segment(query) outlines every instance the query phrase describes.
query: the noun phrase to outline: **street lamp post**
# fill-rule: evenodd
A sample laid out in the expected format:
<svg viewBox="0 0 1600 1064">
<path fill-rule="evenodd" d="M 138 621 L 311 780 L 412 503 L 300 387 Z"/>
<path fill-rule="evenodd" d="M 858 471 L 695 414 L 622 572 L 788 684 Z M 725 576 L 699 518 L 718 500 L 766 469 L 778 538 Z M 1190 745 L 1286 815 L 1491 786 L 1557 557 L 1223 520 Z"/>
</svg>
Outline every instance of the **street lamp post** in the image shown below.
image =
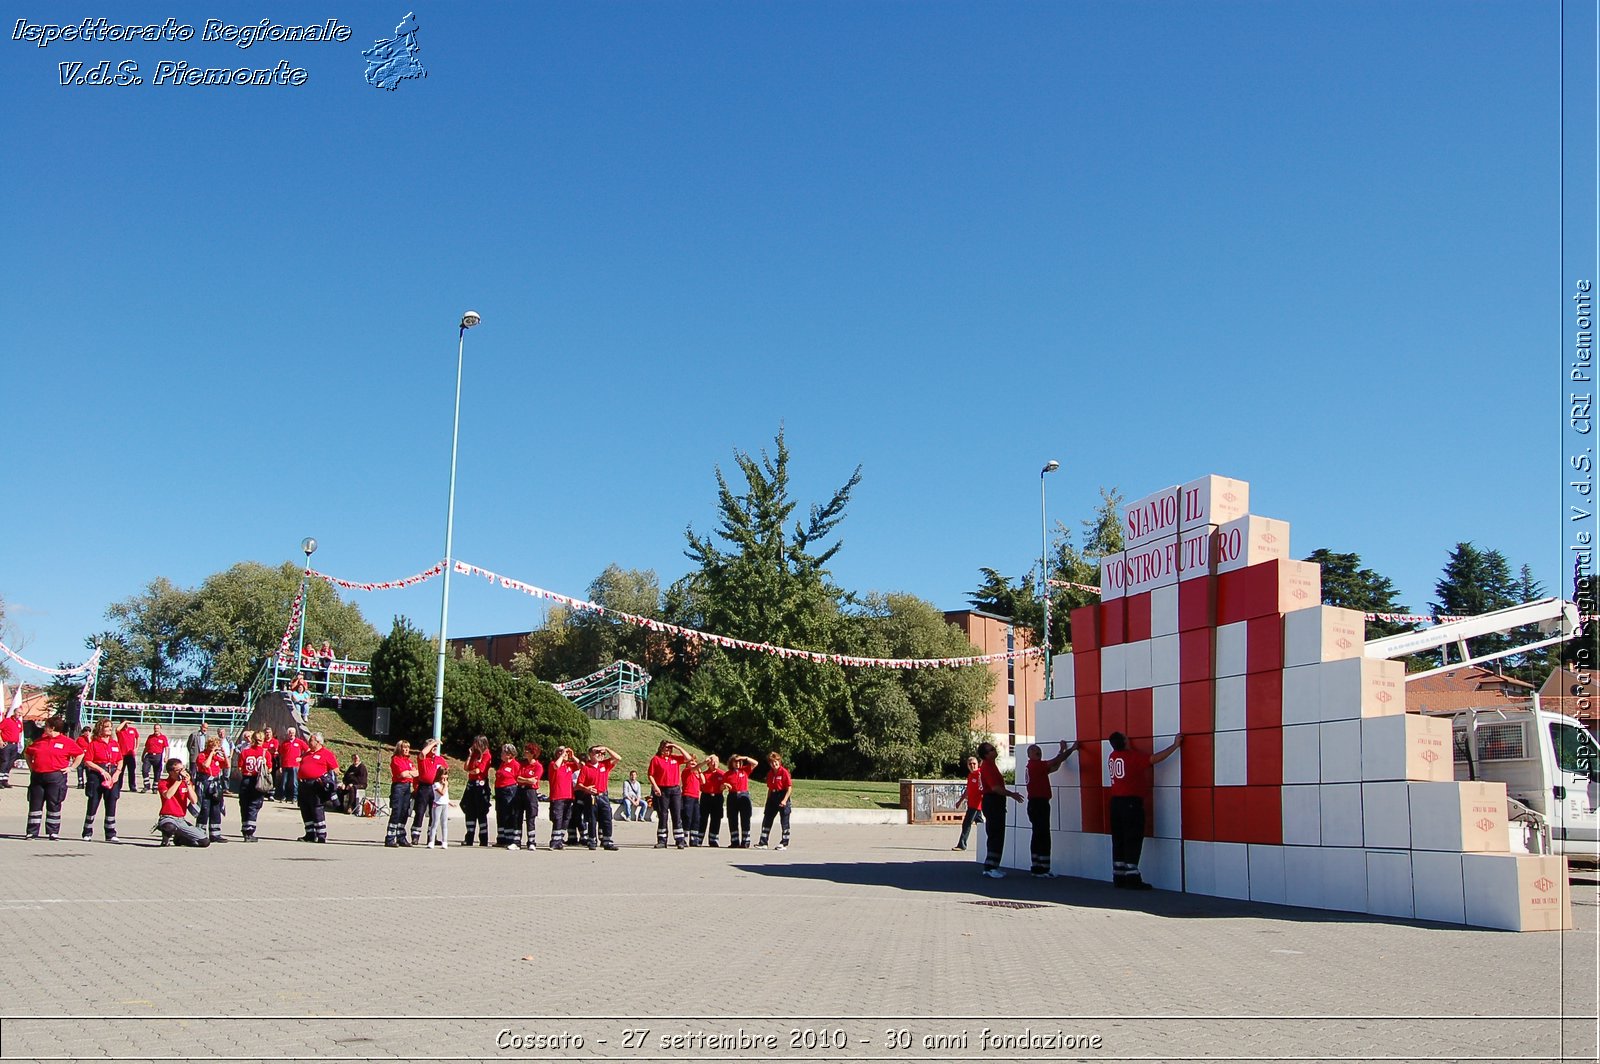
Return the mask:
<svg viewBox="0 0 1600 1064">
<path fill-rule="evenodd" d="M 298 626 L 296 654 L 294 663 L 297 670 L 303 660 L 303 654 L 305 634 L 305 620 L 308 607 L 308 596 L 307 592 L 308 574 L 311 568 L 311 557 L 319 545 L 313 537 L 307 537 L 302 541 L 301 548 L 305 557 L 299 596 L 301 605 Z"/>
<path fill-rule="evenodd" d="M 458 355 L 448 500 L 442 599 L 433 719 L 433 738 L 438 741 L 442 735 L 442 722 L 450 580 L 453 561 L 453 515 L 462 374 L 464 355 L 464 337 L 466 330 L 479 324 L 482 316 L 470 309 L 462 317 L 459 324 Z"/>
<path fill-rule="evenodd" d="M 1049 699 L 1053 697 L 1053 683 L 1050 644 L 1050 590 L 1048 572 L 1048 532 L 1046 512 L 1045 476 L 1060 468 L 1060 463 L 1052 458 L 1043 467 L 1040 474 L 1041 484 L 1041 590 L 1043 598 L 1043 636 L 1044 698 Z"/>
</svg>

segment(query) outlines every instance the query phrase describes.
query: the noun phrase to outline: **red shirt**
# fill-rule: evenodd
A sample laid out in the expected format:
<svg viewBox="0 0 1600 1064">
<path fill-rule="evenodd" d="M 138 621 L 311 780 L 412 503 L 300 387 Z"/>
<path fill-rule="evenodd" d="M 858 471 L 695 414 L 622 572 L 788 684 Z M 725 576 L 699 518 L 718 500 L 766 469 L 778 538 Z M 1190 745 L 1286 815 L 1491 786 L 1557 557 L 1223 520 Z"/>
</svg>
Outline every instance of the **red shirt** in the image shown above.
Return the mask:
<svg viewBox="0 0 1600 1064">
<path fill-rule="evenodd" d="M 411 784 L 415 782 L 415 776 L 410 779 L 405 778 L 404 773 L 416 770 L 416 765 L 409 756 L 402 756 L 396 755 L 391 758 L 391 778 L 393 782 Z"/>
<path fill-rule="evenodd" d="M 418 786 L 431 786 L 437 777 L 440 767 L 447 764 L 446 759 L 434 754 L 421 756 L 418 766 L 419 774 L 416 781 Z"/>
<path fill-rule="evenodd" d="M 770 769 L 765 782 L 769 793 L 776 791 L 782 791 L 790 789 L 792 782 L 792 777 L 785 767 L 779 766 Z"/>
<path fill-rule="evenodd" d="M 520 763 L 514 759 L 509 759 L 501 762 L 495 770 L 495 784 L 496 789 L 514 787 L 517 783 L 517 778 L 521 770 Z"/>
<path fill-rule="evenodd" d="M 975 770 L 968 775 L 966 785 L 966 803 L 971 810 L 981 808 L 983 791 L 981 776 L 981 770 Z"/>
<path fill-rule="evenodd" d="M 1026 764 L 1026 793 L 1028 798 L 1050 798 L 1051 794 L 1050 774 L 1053 770 L 1045 759 L 1029 760 Z"/>
<path fill-rule="evenodd" d="M 993 791 L 998 794 L 1003 794 L 1005 787 L 1003 775 L 994 761 L 985 761 L 980 764 L 979 773 L 983 793 Z"/>
<path fill-rule="evenodd" d="M 687 766 L 683 774 L 683 797 L 698 799 L 701 795 L 704 777 L 698 769 L 692 766 Z"/>
<path fill-rule="evenodd" d="M 309 781 L 318 779 L 330 772 L 336 772 L 339 768 L 335 753 L 329 747 L 323 747 L 315 751 L 306 753 L 300 762 L 299 778 Z"/>
<path fill-rule="evenodd" d="M 1124 797 L 1143 796 L 1148 793 L 1151 767 L 1149 755 L 1130 747 L 1121 751 L 1114 751 L 1108 755 L 1107 761 L 1111 782 L 1109 793 L 1111 797 Z"/>
<path fill-rule="evenodd" d="M 562 800 L 569 800 L 573 798 L 573 788 L 574 770 L 570 764 L 562 763 L 552 763 L 549 771 L 550 787 L 549 797 L 551 801 Z"/>
<path fill-rule="evenodd" d="M 298 768 L 304 755 L 309 748 L 307 743 L 297 737 L 280 743 L 279 748 L 283 768 Z"/>
<path fill-rule="evenodd" d="M 186 781 L 179 781 L 176 790 L 171 797 L 166 796 L 165 790 L 171 785 L 164 779 L 159 786 L 161 790 L 160 803 L 160 815 L 181 818 L 186 816 L 189 805 L 193 802 L 194 796 L 192 789 Z"/>
<path fill-rule="evenodd" d="M 76 741 L 64 735 L 57 734 L 38 738 L 26 748 L 25 757 L 33 773 L 47 773 L 65 770 L 74 758 L 78 757 L 81 751 Z"/>
<path fill-rule="evenodd" d="M 731 768 L 724 773 L 724 781 L 734 793 L 747 793 L 749 789 L 749 779 L 750 769 L 742 766 L 738 768 Z"/>
<path fill-rule="evenodd" d="M 114 769 L 121 760 L 122 756 L 122 748 L 116 739 L 104 740 L 97 739 L 90 742 L 87 753 L 87 760 L 99 765 Z"/>
<path fill-rule="evenodd" d="M 227 761 L 219 751 L 213 751 L 209 753 L 202 752 L 197 761 L 197 769 L 208 777 L 219 777 L 227 766 Z"/>
<path fill-rule="evenodd" d="M 536 758 L 532 758 L 528 761 L 521 764 L 517 777 L 518 784 L 529 789 L 536 790 L 544 776 L 544 767 Z"/>
<path fill-rule="evenodd" d="M 0 742 L 9 743 L 16 743 L 20 741 L 23 729 L 20 717 L 8 715 L 0 719 Z"/>
<path fill-rule="evenodd" d="M 471 781 L 481 781 L 486 780 L 492 763 L 492 757 L 487 749 L 476 755 L 469 754 L 466 763 L 467 778 Z"/>
<path fill-rule="evenodd" d="M 704 795 L 714 797 L 720 797 L 724 784 L 724 774 L 722 770 L 716 769 L 702 774 L 703 778 L 702 789 Z"/>
<path fill-rule="evenodd" d="M 276 738 L 271 738 L 266 741 L 265 746 L 268 751 L 270 757 L 275 765 L 278 761 L 281 741 Z"/>
<path fill-rule="evenodd" d="M 241 774 L 245 776 L 253 776 L 270 775 L 270 763 L 267 751 L 264 745 L 255 745 L 242 749 L 238 753 L 238 761 Z"/>
<path fill-rule="evenodd" d="M 585 762 L 579 769 L 576 776 L 576 785 L 592 794 L 601 795 L 607 793 L 610 768 L 606 766 L 597 765 Z"/>
<path fill-rule="evenodd" d="M 86 753 L 89 748 L 91 740 L 89 734 L 81 734 L 75 741 L 79 753 Z"/>
<path fill-rule="evenodd" d="M 145 739 L 144 748 L 145 754 L 164 755 L 169 745 L 167 737 L 163 734 L 152 734 Z"/>
<path fill-rule="evenodd" d="M 681 761 L 672 756 L 656 755 L 649 763 L 647 775 L 657 788 L 664 788 L 680 786 L 681 772 Z"/>
<path fill-rule="evenodd" d="M 136 728 L 128 727 L 117 732 L 117 740 L 123 756 L 136 753 L 139 734 Z"/>
</svg>

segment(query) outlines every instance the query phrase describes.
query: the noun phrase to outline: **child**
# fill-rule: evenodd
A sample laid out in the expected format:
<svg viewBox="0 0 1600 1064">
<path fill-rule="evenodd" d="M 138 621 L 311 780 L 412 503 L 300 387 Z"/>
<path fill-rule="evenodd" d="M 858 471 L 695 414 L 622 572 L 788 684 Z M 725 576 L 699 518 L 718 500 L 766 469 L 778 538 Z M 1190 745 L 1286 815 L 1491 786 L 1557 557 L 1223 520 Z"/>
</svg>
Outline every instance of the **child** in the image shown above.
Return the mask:
<svg viewBox="0 0 1600 1064">
<path fill-rule="evenodd" d="M 430 816 L 428 848 L 440 847 L 447 848 L 449 799 L 447 775 L 448 771 L 447 765 L 441 764 L 432 785 L 433 801 L 429 812 Z"/>
</svg>

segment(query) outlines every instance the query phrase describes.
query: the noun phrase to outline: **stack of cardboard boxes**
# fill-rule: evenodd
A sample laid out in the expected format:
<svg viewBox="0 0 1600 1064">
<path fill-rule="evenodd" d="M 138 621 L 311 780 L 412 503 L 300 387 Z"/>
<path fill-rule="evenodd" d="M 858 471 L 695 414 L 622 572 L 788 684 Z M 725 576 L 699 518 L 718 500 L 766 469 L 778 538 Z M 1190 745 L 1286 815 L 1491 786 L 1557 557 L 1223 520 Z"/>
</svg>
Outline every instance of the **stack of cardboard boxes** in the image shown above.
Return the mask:
<svg viewBox="0 0 1600 1064">
<path fill-rule="evenodd" d="M 1135 748 L 1156 753 L 1184 734 L 1181 751 L 1154 768 L 1142 867 L 1144 878 L 1158 888 L 1258 901 L 1513 929 L 1553 929 L 1571 926 L 1565 859 L 1508 853 L 1505 785 L 1455 781 L 1450 721 L 1405 713 L 1404 666 L 1364 656 L 1364 619 L 1359 612 L 1321 605 L 1320 567 L 1290 558 L 1288 524 L 1249 513 L 1249 485 L 1226 477 L 1210 476 L 1139 499 L 1124 508 L 1125 551 L 1103 559 L 1101 604 L 1072 611 L 1072 653 L 1057 658 L 1054 698 L 1036 706 L 1036 728 L 1047 757 L 1058 739 L 1080 742 L 1080 749 L 1055 776 L 1053 862 L 1060 874 L 1109 881 L 1107 736 L 1121 730 Z M 1007 864 L 1029 866 L 1029 828 L 1020 817 L 1008 825 Z"/>
</svg>

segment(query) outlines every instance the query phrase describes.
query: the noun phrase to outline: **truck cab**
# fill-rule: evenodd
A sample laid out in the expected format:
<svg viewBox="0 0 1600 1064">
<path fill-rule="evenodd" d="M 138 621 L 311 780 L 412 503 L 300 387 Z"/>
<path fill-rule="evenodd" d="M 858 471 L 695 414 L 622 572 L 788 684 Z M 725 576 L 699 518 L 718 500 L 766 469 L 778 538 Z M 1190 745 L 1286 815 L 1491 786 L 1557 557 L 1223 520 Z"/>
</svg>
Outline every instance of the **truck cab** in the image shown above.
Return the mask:
<svg viewBox="0 0 1600 1064">
<path fill-rule="evenodd" d="M 1595 863 L 1600 856 L 1600 744 L 1576 718 L 1542 710 L 1536 696 L 1527 708 L 1466 710 L 1453 714 L 1455 771 L 1457 780 L 1479 780 L 1506 783 L 1508 796 L 1531 808 L 1548 823 L 1552 852 Z"/>
</svg>

